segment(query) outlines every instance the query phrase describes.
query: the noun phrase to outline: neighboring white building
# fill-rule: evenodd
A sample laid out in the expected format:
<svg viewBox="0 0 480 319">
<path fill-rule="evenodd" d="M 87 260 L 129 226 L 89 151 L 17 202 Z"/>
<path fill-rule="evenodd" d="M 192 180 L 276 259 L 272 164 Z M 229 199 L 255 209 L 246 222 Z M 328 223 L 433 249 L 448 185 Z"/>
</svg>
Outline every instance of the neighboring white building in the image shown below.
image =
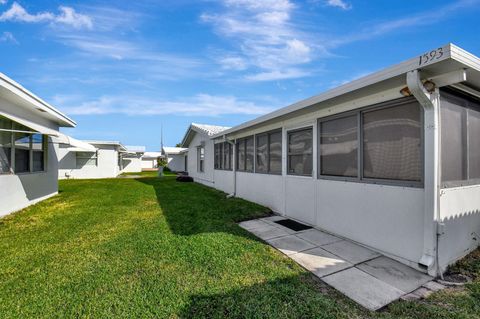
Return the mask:
<svg viewBox="0 0 480 319">
<path fill-rule="evenodd" d="M 142 157 L 141 160 L 141 166 L 143 171 L 156 170 L 158 167 L 158 157 L 162 156 L 162 152 L 145 152 Z"/>
<path fill-rule="evenodd" d="M 127 152 L 122 154 L 122 167 L 123 165 L 122 173 L 137 173 L 142 171 L 142 157 L 145 152 L 145 146 L 126 146 Z"/>
<path fill-rule="evenodd" d="M 86 179 L 109 178 L 115 178 L 123 171 L 123 156 L 128 153 L 127 149 L 118 141 L 104 141 L 88 140 L 83 142 L 90 144 L 95 150 L 90 150 L 78 148 L 74 149 L 68 144 L 60 144 L 59 163 L 59 179 Z"/>
<path fill-rule="evenodd" d="M 75 127 L 76 123 L 49 104 L 27 90 L 0 72 L 0 217 L 57 194 L 58 190 L 58 149 L 52 142 L 52 137 L 59 136 L 59 127 Z"/>
<path fill-rule="evenodd" d="M 187 130 L 181 144 L 183 148 L 187 148 L 188 150 L 186 155 L 187 169 L 188 174 L 193 177 L 196 181 L 210 186 L 214 186 L 214 157 L 213 153 L 214 149 L 214 143 L 211 137 L 230 128 L 228 127 L 200 124 L 192 123 Z"/>
<path fill-rule="evenodd" d="M 167 158 L 168 165 L 167 166 L 171 171 L 176 172 L 182 172 L 186 171 L 186 162 L 187 158 L 186 154 L 188 150 L 188 148 L 173 147 L 163 147 L 162 150 L 162 156 L 166 158 Z"/>
<path fill-rule="evenodd" d="M 189 147 L 188 172 L 199 182 L 211 185 L 223 191 L 269 207 L 276 212 L 369 247 L 406 264 L 434 275 L 444 272 L 446 267 L 477 247 L 480 240 L 480 117 L 480 58 L 450 44 L 435 49 L 412 59 L 333 89 L 214 135 L 215 148 L 208 136 L 191 125 L 182 145 Z M 198 174 L 198 164 L 203 158 L 205 173 Z M 230 145 L 236 145 L 233 153 Z"/>
</svg>

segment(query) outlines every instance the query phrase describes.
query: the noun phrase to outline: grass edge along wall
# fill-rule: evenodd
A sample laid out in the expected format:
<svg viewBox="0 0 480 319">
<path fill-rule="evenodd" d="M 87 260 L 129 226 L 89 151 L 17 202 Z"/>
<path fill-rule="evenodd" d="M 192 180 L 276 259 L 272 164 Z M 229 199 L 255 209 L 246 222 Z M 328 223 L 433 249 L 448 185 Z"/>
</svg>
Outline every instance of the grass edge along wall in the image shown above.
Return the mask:
<svg viewBox="0 0 480 319">
<path fill-rule="evenodd" d="M 236 150 L 232 153 L 233 170 L 214 169 L 214 187 L 237 196 L 266 206 L 283 215 L 314 225 L 319 228 L 352 240 L 381 252 L 408 265 L 435 275 L 445 271 L 446 267 L 468 253 L 478 245 L 477 237 L 480 232 L 480 186 L 474 181 L 468 181 L 457 186 L 446 188 L 441 186 L 441 142 L 449 133 L 445 130 L 440 132 L 442 112 L 442 97 L 453 92 L 469 95 L 475 100 L 480 96 L 480 59 L 453 45 L 449 44 L 436 50 L 438 58 L 427 62 L 414 58 L 322 94 L 297 103 L 220 133 L 213 136 L 216 143 L 229 142 L 235 144 L 243 139 L 252 137 L 254 143 L 250 157 L 255 159 L 255 136 L 274 130 L 282 130 L 282 175 L 255 173 L 255 163 L 250 171 L 238 171 Z M 419 152 L 414 161 L 414 179 L 405 181 L 390 179 L 376 179 L 365 176 L 354 178 L 350 176 L 332 177 L 321 176 L 319 170 L 319 126 L 324 120 L 351 113 L 368 112 L 390 107 L 392 103 L 403 103 L 409 99 L 416 102 L 420 111 L 415 139 L 420 136 L 418 148 Z M 297 150 L 288 149 L 289 132 L 311 128 L 311 174 L 293 174 L 287 170 L 290 155 L 301 157 L 310 156 L 307 152 L 294 154 Z M 361 147 L 357 159 L 359 168 L 365 154 Z M 364 125 L 365 118 L 356 114 L 359 127 Z M 412 129 L 405 129 L 405 137 L 412 138 Z M 363 142 L 363 130 L 357 130 L 359 139 Z M 452 120 L 457 126 L 461 126 L 460 120 Z M 466 154 L 456 154 L 462 158 Z M 464 138 L 467 142 L 473 139 Z"/>
</svg>

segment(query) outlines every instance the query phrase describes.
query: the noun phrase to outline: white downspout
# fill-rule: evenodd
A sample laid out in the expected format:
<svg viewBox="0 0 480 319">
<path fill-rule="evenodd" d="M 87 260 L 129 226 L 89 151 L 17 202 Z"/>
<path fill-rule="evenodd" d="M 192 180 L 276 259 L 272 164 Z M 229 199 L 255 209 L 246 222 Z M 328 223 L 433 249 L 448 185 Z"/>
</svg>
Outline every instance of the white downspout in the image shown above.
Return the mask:
<svg viewBox="0 0 480 319">
<path fill-rule="evenodd" d="M 237 184 L 236 179 L 237 175 L 236 170 L 236 140 L 233 142 L 225 138 L 224 138 L 226 142 L 233 146 L 232 156 L 232 160 L 233 178 L 233 193 L 227 195 L 227 198 L 235 197 L 236 195 L 236 186 Z"/>
<path fill-rule="evenodd" d="M 428 92 L 421 80 L 419 70 L 414 70 L 407 73 L 407 84 L 410 91 L 422 106 L 424 110 L 424 227 L 423 254 L 419 262 L 419 264 L 427 268 L 429 274 L 433 276 L 441 275 L 441 271 L 439 267 L 438 258 L 439 254 L 438 249 L 438 224 L 440 220 L 439 203 L 440 180 L 439 165 L 440 154 L 439 149 L 439 114 L 440 96 L 438 88 L 432 88 L 432 92 Z"/>
</svg>

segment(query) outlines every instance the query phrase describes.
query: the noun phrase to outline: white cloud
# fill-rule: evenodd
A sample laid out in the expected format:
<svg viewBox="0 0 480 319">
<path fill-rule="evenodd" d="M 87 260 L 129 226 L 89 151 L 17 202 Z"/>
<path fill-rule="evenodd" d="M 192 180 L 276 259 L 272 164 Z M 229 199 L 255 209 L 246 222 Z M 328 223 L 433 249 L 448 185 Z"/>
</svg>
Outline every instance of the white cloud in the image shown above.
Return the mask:
<svg viewBox="0 0 480 319">
<path fill-rule="evenodd" d="M 218 14 L 210 14 L 204 13 L 201 17 L 202 21 L 213 25 L 217 33 L 231 40 L 236 50 L 228 55 L 236 58 L 217 57 L 217 61 L 225 68 L 240 71 L 248 70 L 250 74 L 243 78 L 249 80 L 263 79 L 263 81 L 289 78 L 294 74 L 309 74 L 308 70 L 298 71 L 301 66 L 309 63 L 318 52 L 309 44 L 310 36 L 299 29 L 292 21 L 292 11 L 297 7 L 288 0 L 266 0 L 262 1 L 252 0 L 223 0 L 223 4 L 226 10 Z M 295 72 L 282 71 L 286 69 L 295 69 Z M 241 67 L 235 67 L 239 62 Z"/>
<path fill-rule="evenodd" d="M 7 3 L 7 0 L 0 0 L 0 4 L 2 4 L 2 5 Z"/>
<path fill-rule="evenodd" d="M 93 24 L 92 19 L 86 15 L 77 13 L 73 8 L 64 6 L 59 7 L 60 13 L 56 15 L 50 12 L 42 12 L 34 14 L 28 13 L 21 5 L 16 2 L 14 2 L 11 7 L 0 15 L 0 21 L 10 21 L 30 23 L 34 23 L 49 22 L 55 25 L 64 25 L 79 29 L 85 28 L 88 29 L 93 29 Z"/>
<path fill-rule="evenodd" d="M 167 115 L 172 114 L 190 116 L 196 115 L 207 116 L 216 116 L 230 114 L 239 114 L 258 115 L 265 114 L 272 111 L 272 107 L 259 106 L 252 102 L 239 100 L 233 96 L 218 96 L 206 94 L 199 94 L 192 97 L 188 97 L 172 101 L 168 101 L 152 98 L 147 98 L 140 96 L 121 95 L 109 96 L 103 96 L 97 99 L 88 101 L 83 101 L 77 96 L 57 96 L 53 98 L 54 103 L 62 108 L 60 109 L 70 115 L 97 115 L 114 114 L 137 115 Z"/>
<path fill-rule="evenodd" d="M 0 36 L 0 42 L 11 42 L 17 44 L 18 44 L 18 42 L 14 36 L 11 32 L 5 31 Z"/>
<path fill-rule="evenodd" d="M 300 69 L 291 68 L 293 69 L 277 70 L 266 72 L 262 72 L 254 74 L 248 75 L 244 79 L 251 81 L 259 81 L 257 82 L 263 81 L 284 80 L 289 79 L 300 78 L 305 77 L 311 75 L 310 73 Z"/>
<path fill-rule="evenodd" d="M 351 9 L 351 4 L 348 3 L 342 0 L 327 0 L 326 3 L 329 6 L 336 7 L 340 8 L 344 10 L 348 10 Z"/>
</svg>

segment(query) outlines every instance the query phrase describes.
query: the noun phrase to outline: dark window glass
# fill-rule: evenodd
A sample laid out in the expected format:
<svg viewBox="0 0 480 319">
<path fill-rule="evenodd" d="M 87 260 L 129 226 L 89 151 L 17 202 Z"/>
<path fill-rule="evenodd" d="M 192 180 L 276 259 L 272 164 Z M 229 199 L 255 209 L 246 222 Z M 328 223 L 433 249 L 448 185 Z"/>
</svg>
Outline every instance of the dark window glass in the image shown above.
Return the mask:
<svg viewBox="0 0 480 319">
<path fill-rule="evenodd" d="M 36 172 L 40 171 L 44 171 L 44 164 L 45 152 L 44 154 L 46 144 L 44 141 L 44 136 L 40 134 L 35 134 L 33 135 L 32 136 L 32 145 L 33 157 L 32 155 L 33 163 L 33 171 Z"/>
<path fill-rule="evenodd" d="M 22 133 L 14 133 L 15 137 L 15 172 L 19 173 L 30 172 L 30 134 Z"/>
<path fill-rule="evenodd" d="M 224 169 L 229 170 L 233 169 L 232 168 L 231 164 L 232 158 L 232 146 L 230 143 L 226 142 L 224 144 L 223 160 L 224 164 Z"/>
<path fill-rule="evenodd" d="M 421 130 L 420 105 L 416 102 L 410 102 L 410 103 L 363 113 L 363 132 L 364 138 L 363 142 L 364 152 L 364 177 L 369 178 L 413 181 L 421 181 L 422 164 L 421 145 Z"/>
<path fill-rule="evenodd" d="M 312 174 L 312 128 L 291 132 L 288 133 L 288 173 L 294 175 L 303 175 L 308 176 Z"/>
<path fill-rule="evenodd" d="M 320 165 L 321 175 L 356 177 L 358 176 L 358 124 L 357 115 L 353 115 L 347 117 L 339 118 L 325 121 L 320 123 Z"/>
<path fill-rule="evenodd" d="M 221 160 L 220 153 L 220 149 L 222 145 L 223 144 L 218 143 L 216 144 L 214 144 L 214 168 L 216 169 L 220 169 L 221 165 L 220 164 Z"/>
<path fill-rule="evenodd" d="M 11 168 L 11 150 L 12 134 L 13 133 L 9 132 L 0 131 L 0 174 L 9 173 Z M 1 122 L 1 117 L 0 120 Z"/>
<path fill-rule="evenodd" d="M 269 172 L 273 174 L 281 174 L 282 172 L 282 131 L 278 131 L 269 134 Z"/>
<path fill-rule="evenodd" d="M 266 134 L 262 134 L 264 135 L 260 135 L 256 136 L 256 162 L 255 171 L 260 173 L 264 173 L 268 172 L 268 135 Z"/>
</svg>

